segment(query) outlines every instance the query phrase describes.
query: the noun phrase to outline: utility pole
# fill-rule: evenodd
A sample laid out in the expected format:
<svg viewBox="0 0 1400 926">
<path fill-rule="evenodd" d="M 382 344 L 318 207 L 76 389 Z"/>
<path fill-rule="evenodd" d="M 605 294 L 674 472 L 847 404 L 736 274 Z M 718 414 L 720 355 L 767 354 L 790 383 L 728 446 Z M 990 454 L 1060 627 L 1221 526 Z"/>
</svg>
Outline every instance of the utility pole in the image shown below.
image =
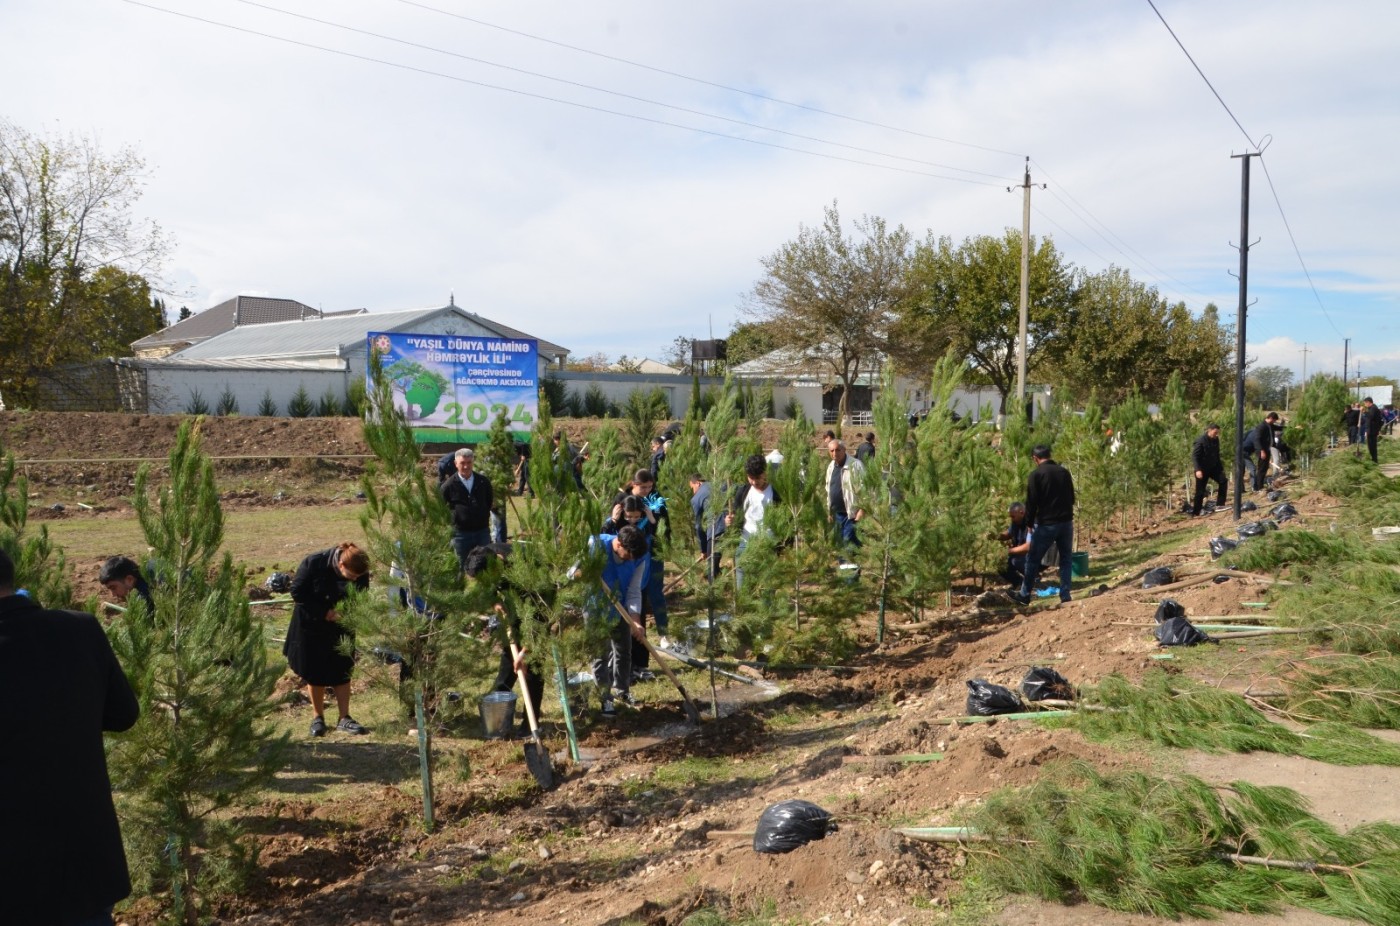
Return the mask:
<svg viewBox="0 0 1400 926">
<path fill-rule="evenodd" d="M 1017 388 L 1016 392 L 1018 405 L 1024 412 L 1026 408 L 1026 393 L 1028 333 L 1030 235 L 1031 190 L 1032 186 L 1029 170 L 1029 157 L 1027 155 L 1023 183 L 1019 188 L 1024 190 L 1023 207 L 1022 246 L 1020 276 L 1019 327 L 1017 346 Z M 1015 188 L 1007 187 L 1008 192 Z"/>
<path fill-rule="evenodd" d="M 1237 317 L 1236 360 L 1236 435 L 1241 439 L 1244 434 L 1245 352 L 1246 346 L 1247 282 L 1248 253 L 1250 246 L 1248 235 L 1249 209 L 1249 178 L 1250 158 L 1259 156 L 1260 152 L 1247 153 L 1240 155 L 1232 155 L 1231 158 L 1240 158 L 1242 166 L 1241 217 L 1240 245 L 1239 297 Z M 1236 521 L 1240 520 L 1242 513 L 1242 484 L 1244 468 L 1243 450 L 1240 439 L 1236 439 L 1233 513 Z"/>
<path fill-rule="evenodd" d="M 1307 379 L 1307 356 L 1310 351 L 1305 341 L 1301 352 L 1303 356 L 1302 367 L 1302 390 L 1305 394 Z"/>
<path fill-rule="evenodd" d="M 1344 364 L 1342 380 L 1344 385 L 1348 382 L 1348 377 L 1349 347 L 1350 338 L 1344 338 Z"/>
</svg>

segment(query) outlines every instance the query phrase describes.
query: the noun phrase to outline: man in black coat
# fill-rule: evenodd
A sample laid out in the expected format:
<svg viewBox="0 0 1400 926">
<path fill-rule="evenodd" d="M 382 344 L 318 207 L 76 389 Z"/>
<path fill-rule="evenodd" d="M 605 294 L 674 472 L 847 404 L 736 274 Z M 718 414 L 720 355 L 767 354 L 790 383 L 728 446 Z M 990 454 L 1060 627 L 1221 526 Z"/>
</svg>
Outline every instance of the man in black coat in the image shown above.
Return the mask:
<svg viewBox="0 0 1400 926">
<path fill-rule="evenodd" d="M 1359 432 L 1360 408 L 1358 403 L 1351 403 L 1343 414 L 1342 421 L 1347 430 L 1348 444 L 1353 446 L 1359 442 Z"/>
<path fill-rule="evenodd" d="M 1203 501 L 1211 481 L 1216 482 L 1218 487 L 1216 502 L 1217 508 L 1225 505 L 1228 483 L 1221 459 L 1219 441 L 1220 426 L 1215 423 L 1210 423 L 1203 434 L 1198 437 L 1192 446 L 1192 456 L 1195 473 L 1195 490 L 1191 514 L 1196 517 L 1201 513 Z"/>
<path fill-rule="evenodd" d="M 1021 589 L 1010 596 L 1019 603 L 1028 604 L 1035 587 L 1041 563 L 1048 548 L 1056 546 L 1059 556 L 1059 595 L 1061 602 L 1071 601 L 1073 538 L 1073 512 L 1075 494 L 1071 473 L 1052 459 L 1050 446 L 1037 444 L 1032 450 L 1032 457 L 1036 464 L 1028 479 L 1026 499 L 1026 522 L 1031 525 L 1031 545 L 1027 555 L 1025 573 Z"/>
<path fill-rule="evenodd" d="M 71 926 L 111 923 L 111 907 L 130 893 L 131 886 L 105 761 L 103 731 L 127 731 L 138 719 L 138 703 L 98 621 L 90 614 L 44 609 L 14 589 L 15 569 L 12 559 L 0 549 L 0 718 L 7 744 L 0 751 L 0 885 L 0 923 L 33 926 Z"/>
<path fill-rule="evenodd" d="M 1250 464 L 1252 475 L 1252 487 L 1255 492 L 1262 490 L 1269 470 L 1273 443 L 1273 424 L 1280 418 L 1276 412 L 1270 412 L 1265 416 L 1264 420 L 1249 433 L 1243 445 L 1246 459 Z"/>
<path fill-rule="evenodd" d="M 474 452 L 470 447 L 455 451 L 454 458 L 457 472 L 441 483 L 440 490 L 443 498 L 451 510 L 453 522 L 452 545 L 462 567 L 465 571 L 467 557 L 473 548 L 491 543 L 490 518 L 493 499 L 492 485 L 486 475 L 474 472 Z"/>
<path fill-rule="evenodd" d="M 1363 399 L 1360 417 L 1360 426 L 1370 456 L 1373 462 L 1378 463 L 1378 439 L 1384 420 L 1381 410 L 1369 395 Z"/>
</svg>

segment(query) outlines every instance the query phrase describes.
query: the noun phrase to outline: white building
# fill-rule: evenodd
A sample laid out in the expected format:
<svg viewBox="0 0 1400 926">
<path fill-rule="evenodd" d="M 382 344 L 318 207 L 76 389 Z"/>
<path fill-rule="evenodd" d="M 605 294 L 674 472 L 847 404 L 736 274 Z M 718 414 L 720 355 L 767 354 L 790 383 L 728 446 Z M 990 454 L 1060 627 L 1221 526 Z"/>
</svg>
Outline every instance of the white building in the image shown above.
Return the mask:
<svg viewBox="0 0 1400 926">
<path fill-rule="evenodd" d="M 297 320 L 238 325 L 157 358 L 125 358 L 118 361 L 122 404 L 126 410 L 162 414 L 186 412 L 200 398 L 212 411 L 226 393 L 233 397 L 241 414 L 256 414 L 266 395 L 276 406 L 278 414 L 286 415 L 289 401 L 302 390 L 314 404 L 325 398 L 343 402 L 353 381 L 363 381 L 367 370 L 367 332 L 374 331 L 497 337 L 515 340 L 534 336 L 467 311 L 451 302 L 445 307 L 401 311 L 310 316 Z M 539 375 L 562 366 L 568 354 L 567 349 L 539 338 Z"/>
</svg>

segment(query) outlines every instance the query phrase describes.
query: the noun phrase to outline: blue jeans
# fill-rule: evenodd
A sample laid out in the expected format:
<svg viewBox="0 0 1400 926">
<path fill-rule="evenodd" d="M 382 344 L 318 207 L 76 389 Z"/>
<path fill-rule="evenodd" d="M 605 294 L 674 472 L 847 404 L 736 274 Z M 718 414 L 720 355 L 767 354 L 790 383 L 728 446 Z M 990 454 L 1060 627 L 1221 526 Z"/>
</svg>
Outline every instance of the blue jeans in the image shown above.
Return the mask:
<svg viewBox="0 0 1400 926">
<path fill-rule="evenodd" d="M 461 568 L 465 569 L 466 559 L 470 551 L 480 546 L 485 546 L 491 543 L 491 533 L 489 527 L 473 531 L 461 532 L 454 532 L 451 542 L 454 551 L 458 557 Z"/>
<path fill-rule="evenodd" d="M 1057 547 L 1059 555 L 1060 601 L 1069 601 L 1071 597 L 1073 538 L 1073 521 L 1052 524 L 1036 524 L 1031 536 L 1031 545 L 1026 558 L 1025 576 L 1021 590 L 1022 595 L 1028 596 L 1033 593 L 1044 555 L 1052 545 Z"/>
<path fill-rule="evenodd" d="M 836 542 L 840 545 L 849 546 L 861 546 L 856 533 L 856 520 L 845 515 L 833 515 Z"/>
</svg>

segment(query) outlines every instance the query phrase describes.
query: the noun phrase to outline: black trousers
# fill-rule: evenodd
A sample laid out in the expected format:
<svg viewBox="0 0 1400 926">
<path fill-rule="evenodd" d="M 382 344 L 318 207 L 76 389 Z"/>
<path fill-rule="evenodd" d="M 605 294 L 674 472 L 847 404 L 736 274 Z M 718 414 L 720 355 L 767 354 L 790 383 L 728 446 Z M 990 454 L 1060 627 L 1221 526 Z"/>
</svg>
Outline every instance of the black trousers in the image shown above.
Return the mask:
<svg viewBox="0 0 1400 926">
<path fill-rule="evenodd" d="M 1216 482 L 1218 488 L 1216 502 L 1217 507 L 1224 505 L 1226 501 L 1228 481 L 1223 468 L 1210 472 L 1203 472 L 1203 477 L 1196 480 L 1194 497 L 1192 505 L 1192 514 L 1197 516 L 1201 512 L 1204 498 L 1207 494 L 1210 481 Z"/>
</svg>

